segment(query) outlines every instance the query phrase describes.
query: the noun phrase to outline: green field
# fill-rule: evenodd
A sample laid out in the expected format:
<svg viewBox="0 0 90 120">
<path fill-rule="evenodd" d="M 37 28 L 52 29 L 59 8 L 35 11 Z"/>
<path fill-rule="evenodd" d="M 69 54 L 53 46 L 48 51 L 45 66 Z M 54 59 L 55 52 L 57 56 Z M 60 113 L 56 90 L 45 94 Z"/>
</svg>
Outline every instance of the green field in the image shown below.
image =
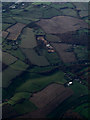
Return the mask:
<svg viewBox="0 0 90 120">
<path fill-rule="evenodd" d="M 8 68 L 4 70 L 2 74 L 3 80 L 2 86 L 5 88 L 9 86 L 12 80 L 13 79 L 20 75 L 22 72 L 23 71 L 18 71 L 13 69 L 10 67 L 8 67 Z"/>
<path fill-rule="evenodd" d="M 48 66 L 49 64 L 49 63 L 45 57 L 44 56 L 40 56 L 36 53 L 34 49 L 23 49 L 24 55 L 25 53 L 26 58 L 28 58 L 33 65 L 42 66 Z"/>
<path fill-rule="evenodd" d="M 10 65 L 10 67 L 16 70 L 18 70 L 25 71 L 28 67 L 30 65 L 23 63 L 25 62 L 23 62 L 19 60 L 17 60 L 14 64 Z"/>
<path fill-rule="evenodd" d="M 4 24 L 3 22 L 2 26 L 2 30 L 6 30 L 7 28 L 11 26 L 11 24 Z"/>
<path fill-rule="evenodd" d="M 63 9 L 62 11 L 61 9 L 62 15 L 70 16 L 77 17 L 77 12 L 75 10 L 71 9 Z"/>
<path fill-rule="evenodd" d="M 88 119 L 89 112 L 88 114 L 89 111 L 88 111 L 90 108 L 90 106 L 88 106 L 88 103 L 83 103 L 85 104 L 81 104 L 81 105 L 76 107 L 74 110 L 74 111 L 79 113 L 81 115 Z"/>
<path fill-rule="evenodd" d="M 80 60 L 87 60 L 88 58 L 88 52 L 86 48 L 87 47 L 80 46 L 78 46 L 74 48 L 74 51 L 79 61 Z"/>
<path fill-rule="evenodd" d="M 25 99 L 29 99 L 31 95 L 30 93 L 24 92 L 20 92 L 18 93 L 17 93 L 11 98 L 10 99 L 8 102 L 8 104 L 14 105 L 19 103 L 21 101 L 19 100 Z"/>
<path fill-rule="evenodd" d="M 28 28 L 26 28 L 25 30 L 24 28 L 23 34 L 21 36 L 21 42 L 20 47 L 25 48 L 35 48 L 33 47 L 37 46 L 36 40 L 33 32 L 32 29 Z"/>
<path fill-rule="evenodd" d="M 21 91 L 24 92 L 36 92 L 41 90 L 47 86 L 49 84 L 55 82 L 63 84 L 67 81 L 64 79 L 64 73 L 59 71 L 56 73 L 51 75 L 38 78 L 33 79 L 29 79 L 19 87 L 16 89 L 16 91 L 21 92 Z"/>
<path fill-rule="evenodd" d="M 19 114 L 24 114 L 30 112 L 31 112 L 37 109 L 37 107 L 32 103 L 28 100 L 26 100 L 23 102 L 15 105 L 14 108 Z"/>
</svg>

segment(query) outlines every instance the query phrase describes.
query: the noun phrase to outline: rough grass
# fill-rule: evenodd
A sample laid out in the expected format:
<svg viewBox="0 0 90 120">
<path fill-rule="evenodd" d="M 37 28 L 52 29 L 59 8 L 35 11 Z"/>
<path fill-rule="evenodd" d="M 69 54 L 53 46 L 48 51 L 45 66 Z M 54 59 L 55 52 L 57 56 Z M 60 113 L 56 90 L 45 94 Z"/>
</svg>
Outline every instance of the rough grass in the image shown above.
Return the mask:
<svg viewBox="0 0 90 120">
<path fill-rule="evenodd" d="M 23 61 L 25 60 L 25 57 L 20 48 L 16 49 L 18 50 L 13 50 L 13 49 L 7 52 L 19 59 Z"/>
<path fill-rule="evenodd" d="M 88 52 L 86 47 L 82 46 L 76 46 L 74 49 L 74 51 L 79 61 L 80 60 L 87 60 L 88 58 Z"/>
<path fill-rule="evenodd" d="M 53 8 L 52 8 L 45 10 L 43 14 L 43 18 L 51 18 L 55 16 L 61 15 L 60 11 L 57 10 Z"/>
<path fill-rule="evenodd" d="M 37 109 L 37 107 L 32 103 L 28 100 L 26 100 L 22 103 L 16 104 L 14 107 L 15 110 L 20 114 L 25 114 L 26 113 L 31 112 Z"/>
<path fill-rule="evenodd" d="M 90 111 L 88 111 L 90 108 L 88 110 L 89 105 L 88 107 L 88 103 L 83 103 L 85 104 L 82 104 L 74 109 L 74 111 L 79 113 L 81 115 L 88 119 L 88 112 Z"/>
<path fill-rule="evenodd" d="M 62 16 L 63 15 L 75 17 L 77 17 L 77 12 L 75 10 L 71 9 L 64 9 L 60 11 L 62 12 Z"/>
<path fill-rule="evenodd" d="M 17 104 L 20 100 L 24 98 L 25 99 L 29 99 L 31 95 L 30 93 L 24 92 L 20 92 L 18 93 L 17 93 L 11 98 L 10 99 L 8 102 L 8 104 L 14 105 Z"/>
<path fill-rule="evenodd" d="M 13 69 L 10 67 L 8 67 L 8 68 L 4 70 L 2 74 L 3 80 L 2 86 L 4 87 L 8 87 L 11 82 L 11 80 L 12 80 L 16 77 L 20 75 L 22 72 L 23 71 L 18 71 Z"/>
<path fill-rule="evenodd" d="M 30 79 L 29 81 L 29 79 L 19 87 L 18 86 L 17 91 L 18 91 L 21 92 L 19 91 L 28 92 L 34 92 L 39 91 L 44 88 L 49 84 L 54 82 L 58 82 L 62 84 L 63 84 L 67 81 L 64 79 L 64 73 L 59 71 L 58 72 L 52 75 L 46 76 L 40 78 Z"/>
<path fill-rule="evenodd" d="M 18 70 L 25 71 L 28 67 L 30 65 L 28 65 L 23 62 L 19 60 L 17 60 L 14 64 L 10 65 L 10 67 L 16 70 Z"/>
<path fill-rule="evenodd" d="M 31 28 L 26 28 L 25 30 L 24 28 L 23 34 L 21 36 L 21 43 L 20 47 L 25 48 L 35 48 L 33 47 L 37 46 L 36 40 L 33 32 Z"/>
<path fill-rule="evenodd" d="M 40 56 L 36 53 L 34 49 L 23 49 L 23 51 L 26 56 L 26 58 L 28 58 L 32 64 L 39 66 L 48 66 L 49 64 L 49 63 L 45 57 L 44 56 Z"/>
<path fill-rule="evenodd" d="M 11 26 L 11 24 L 6 23 L 8 24 L 3 23 L 2 26 L 2 30 L 6 30 L 7 28 Z"/>
<path fill-rule="evenodd" d="M 60 38 L 55 35 L 47 34 L 46 37 L 47 41 L 52 42 L 60 42 Z"/>
</svg>

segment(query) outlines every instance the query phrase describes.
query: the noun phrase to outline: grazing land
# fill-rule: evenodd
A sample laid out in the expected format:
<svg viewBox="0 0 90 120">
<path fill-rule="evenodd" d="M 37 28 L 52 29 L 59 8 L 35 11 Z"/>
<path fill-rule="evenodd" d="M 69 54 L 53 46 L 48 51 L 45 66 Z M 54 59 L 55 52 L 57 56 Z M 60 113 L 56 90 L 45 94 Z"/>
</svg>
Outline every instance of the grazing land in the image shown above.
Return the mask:
<svg viewBox="0 0 90 120">
<path fill-rule="evenodd" d="M 36 53 L 34 49 L 23 49 L 23 51 L 26 56 L 30 61 L 32 64 L 40 66 L 48 66 L 49 64 L 49 63 L 45 57 L 44 56 L 40 56 Z"/>
<path fill-rule="evenodd" d="M 26 30 L 25 28 L 21 37 L 21 42 L 20 47 L 25 48 L 33 48 L 37 46 L 37 45 L 34 33 L 33 33 L 32 29 L 28 28 L 26 28 Z"/>
</svg>

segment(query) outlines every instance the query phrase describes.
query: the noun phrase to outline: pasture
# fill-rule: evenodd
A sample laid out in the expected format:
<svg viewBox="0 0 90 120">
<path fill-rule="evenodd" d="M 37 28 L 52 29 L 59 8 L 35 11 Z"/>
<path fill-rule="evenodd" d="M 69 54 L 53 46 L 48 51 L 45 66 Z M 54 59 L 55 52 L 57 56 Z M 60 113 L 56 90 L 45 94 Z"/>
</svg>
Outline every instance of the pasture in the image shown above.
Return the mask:
<svg viewBox="0 0 90 120">
<path fill-rule="evenodd" d="M 37 92 L 41 90 L 47 86 L 48 85 L 55 82 L 56 84 L 56 82 L 59 83 L 63 84 L 67 81 L 64 79 L 64 73 L 60 71 L 57 72 L 48 76 L 43 76 L 45 77 L 41 76 L 40 78 L 36 77 L 38 78 L 33 78 L 29 79 L 28 77 L 27 81 L 17 88 L 16 91 L 18 92 L 22 91 L 23 92 Z"/>
<path fill-rule="evenodd" d="M 26 58 L 28 58 L 32 64 L 39 66 L 48 66 L 49 64 L 49 63 L 45 57 L 44 56 L 40 56 L 36 53 L 34 49 L 22 49 L 23 53 L 25 54 Z"/>
<path fill-rule="evenodd" d="M 29 66 L 29 65 L 19 60 L 16 61 L 16 62 L 9 66 L 12 68 L 16 70 L 25 71 Z"/>
<path fill-rule="evenodd" d="M 22 71 L 15 70 L 10 67 L 9 67 L 5 69 L 2 74 L 2 79 L 3 83 L 2 81 L 2 87 L 5 88 L 9 86 L 13 79 L 20 75 L 22 72 Z"/>
<path fill-rule="evenodd" d="M 23 30 L 23 34 L 21 36 L 21 42 L 20 47 L 23 48 L 33 48 L 37 46 L 36 39 L 33 32 L 31 28 L 26 28 Z"/>
</svg>

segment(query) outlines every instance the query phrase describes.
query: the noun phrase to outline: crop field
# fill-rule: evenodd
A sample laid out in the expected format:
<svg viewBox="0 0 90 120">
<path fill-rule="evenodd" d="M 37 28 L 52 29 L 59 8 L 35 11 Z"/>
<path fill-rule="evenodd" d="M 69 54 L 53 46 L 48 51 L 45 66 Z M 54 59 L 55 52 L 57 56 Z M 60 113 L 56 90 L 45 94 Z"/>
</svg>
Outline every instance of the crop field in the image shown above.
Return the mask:
<svg viewBox="0 0 90 120">
<path fill-rule="evenodd" d="M 5 52 L 3 52 L 2 55 L 2 59 L 4 64 L 9 65 L 13 63 L 17 60 L 17 58 L 13 56 L 12 55 Z"/>
<path fill-rule="evenodd" d="M 48 66 L 49 64 L 49 63 L 45 57 L 44 56 L 40 56 L 36 53 L 34 49 L 23 49 L 23 51 L 26 56 L 26 58 L 28 58 L 32 64 L 40 66 Z"/>
<path fill-rule="evenodd" d="M 50 19 L 41 19 L 38 23 L 37 21 L 37 25 L 38 25 L 43 29 L 44 29 L 45 32 L 49 34 L 51 33 L 52 34 L 59 34 L 66 33 L 71 31 L 75 31 L 81 28 L 88 28 L 88 24 L 84 22 L 84 21 L 73 17 L 65 16 L 56 16 L 58 17 L 54 17 Z M 47 27 L 46 25 L 47 23 Z"/>
<path fill-rule="evenodd" d="M 53 46 L 56 50 L 60 56 L 60 57 L 63 61 L 65 63 L 76 62 L 76 60 L 75 56 L 73 52 L 67 52 L 66 50 L 70 48 L 71 46 L 72 45 L 65 44 L 61 43 L 63 44 L 52 43 Z"/>
<path fill-rule="evenodd" d="M 35 48 L 33 47 L 37 46 L 36 39 L 34 34 L 31 28 L 25 28 L 22 35 L 21 36 L 21 42 L 20 47 L 25 48 Z"/>
<path fill-rule="evenodd" d="M 66 88 L 62 85 L 54 84 L 52 84 L 50 85 L 40 92 L 33 95 L 35 96 L 31 97 L 30 101 L 33 101 L 34 104 L 39 107 L 39 109 L 35 111 L 30 113 L 31 114 L 27 114 L 26 117 L 30 117 L 34 116 L 32 117 L 37 118 L 45 117 L 47 115 L 60 104 L 66 99 L 72 95 L 73 93 L 73 91 L 71 89 L 67 88 Z M 40 102 L 41 101 L 43 102 Z"/>
<path fill-rule="evenodd" d="M 18 23 L 7 29 L 8 33 L 9 31 L 10 33 L 7 39 L 12 40 L 17 40 L 17 39 L 20 34 L 22 30 L 25 26 L 25 24 L 19 23 Z"/>
<path fill-rule="evenodd" d="M 63 42 L 69 44 L 81 45 L 86 46 L 88 45 L 88 36 L 87 38 L 88 33 L 88 29 L 84 28 L 85 29 L 81 29 L 74 32 L 65 33 L 60 35 L 59 36 L 62 41 Z M 67 39 L 66 40 L 66 38 L 67 38 Z M 82 39 L 83 39 L 83 40 L 82 41 Z"/>
<path fill-rule="evenodd" d="M 55 98 L 59 99 L 57 98 L 60 97 L 61 101 L 57 101 L 57 105 L 58 104 L 60 104 L 58 102 L 62 102 L 62 99 L 61 99 L 63 95 L 64 95 L 66 91 L 70 92 L 72 95 L 72 91 L 70 89 L 66 88 L 62 85 L 56 84 L 52 84 L 50 85 L 41 91 L 37 93 L 33 94 L 34 95 L 30 98 L 30 102 L 31 100 L 38 108 L 42 108 L 46 106 L 47 105 L 49 105 L 54 99 L 55 101 Z M 68 93 L 67 96 L 68 97 L 69 97 Z"/>
<path fill-rule="evenodd" d="M 7 37 L 8 33 L 9 32 L 3 31 L 2 33 L 2 37 L 5 38 Z"/>
</svg>

